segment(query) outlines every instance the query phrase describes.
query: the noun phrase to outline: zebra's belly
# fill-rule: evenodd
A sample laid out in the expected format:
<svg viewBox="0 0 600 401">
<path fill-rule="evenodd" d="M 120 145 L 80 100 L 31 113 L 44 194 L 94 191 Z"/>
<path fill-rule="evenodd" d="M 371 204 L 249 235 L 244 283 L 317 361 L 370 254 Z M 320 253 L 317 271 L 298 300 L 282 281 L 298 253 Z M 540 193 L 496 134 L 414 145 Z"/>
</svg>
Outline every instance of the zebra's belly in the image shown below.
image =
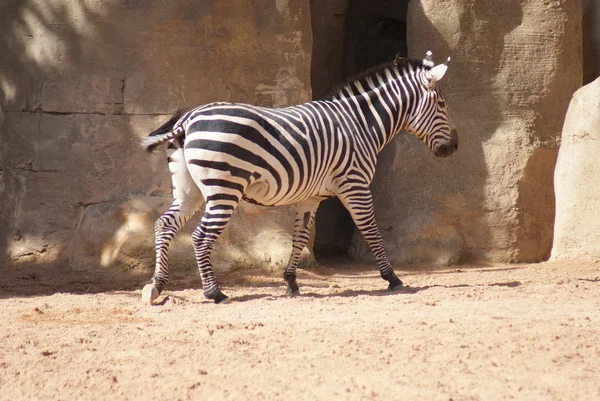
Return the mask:
<svg viewBox="0 0 600 401">
<path fill-rule="evenodd" d="M 254 204 L 264 206 L 274 206 L 272 197 L 268 195 L 270 189 L 270 185 L 265 181 L 260 181 L 252 184 L 246 189 L 243 195 L 243 199 L 248 202 Z"/>
<path fill-rule="evenodd" d="M 250 185 L 245 191 L 243 195 L 243 199 L 250 203 L 263 206 L 279 206 L 295 204 L 310 198 L 325 199 L 337 196 L 334 192 L 324 183 L 316 188 L 301 188 L 295 191 L 279 191 L 279 196 L 271 197 L 270 192 L 271 187 L 267 180 L 260 180 Z"/>
</svg>

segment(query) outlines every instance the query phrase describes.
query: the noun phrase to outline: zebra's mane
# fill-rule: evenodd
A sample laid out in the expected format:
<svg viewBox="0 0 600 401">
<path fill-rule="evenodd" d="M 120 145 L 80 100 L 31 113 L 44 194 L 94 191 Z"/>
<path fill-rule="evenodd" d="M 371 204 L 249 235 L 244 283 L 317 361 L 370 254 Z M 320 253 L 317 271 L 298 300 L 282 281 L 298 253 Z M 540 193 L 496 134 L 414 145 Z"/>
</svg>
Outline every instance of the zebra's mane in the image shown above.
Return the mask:
<svg viewBox="0 0 600 401">
<path fill-rule="evenodd" d="M 383 63 L 365 70 L 352 77 L 341 84 L 335 85 L 328 95 L 322 100 L 330 100 L 341 92 L 349 85 L 358 81 L 364 81 L 365 78 L 375 76 L 379 73 L 396 68 L 402 73 L 403 71 L 407 70 L 411 67 L 414 69 L 421 68 L 427 70 L 431 69 L 431 67 L 424 65 L 422 60 L 405 58 L 399 58 L 394 61 Z"/>
</svg>

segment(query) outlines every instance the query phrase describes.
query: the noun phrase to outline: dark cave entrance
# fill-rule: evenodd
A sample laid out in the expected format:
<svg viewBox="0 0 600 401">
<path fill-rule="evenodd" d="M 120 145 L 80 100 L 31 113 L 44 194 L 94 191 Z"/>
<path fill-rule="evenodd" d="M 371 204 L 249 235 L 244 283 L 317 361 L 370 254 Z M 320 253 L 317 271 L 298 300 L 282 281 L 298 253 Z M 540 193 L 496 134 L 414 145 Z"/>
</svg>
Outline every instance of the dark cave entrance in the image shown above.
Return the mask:
<svg viewBox="0 0 600 401">
<path fill-rule="evenodd" d="M 406 25 L 408 0 L 382 0 L 375 2 L 367 0 L 334 0 L 328 1 L 310 0 L 313 37 L 313 56 L 311 70 L 311 76 L 313 99 L 320 99 L 326 97 L 335 85 L 370 67 L 392 60 L 396 54 L 407 56 Z M 316 216 L 315 238 L 314 251 L 318 259 L 346 256 L 355 228 L 350 215 L 337 198 L 322 201 Z"/>
</svg>

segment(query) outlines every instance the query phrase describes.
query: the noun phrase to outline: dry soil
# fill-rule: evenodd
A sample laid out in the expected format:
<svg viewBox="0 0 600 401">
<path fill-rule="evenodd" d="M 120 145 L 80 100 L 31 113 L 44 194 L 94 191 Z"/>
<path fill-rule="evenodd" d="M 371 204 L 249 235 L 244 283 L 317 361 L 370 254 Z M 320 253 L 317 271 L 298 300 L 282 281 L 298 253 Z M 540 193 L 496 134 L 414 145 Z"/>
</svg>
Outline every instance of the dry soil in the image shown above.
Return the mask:
<svg viewBox="0 0 600 401">
<path fill-rule="evenodd" d="M 600 400 L 600 263 L 551 264 L 477 267 L 431 271 L 398 271 L 408 286 L 402 293 L 388 293 L 373 266 L 327 265 L 298 275 L 303 296 L 291 299 L 283 296 L 285 289 L 278 275 L 239 271 L 218 277 L 233 302 L 217 306 L 204 299 L 197 275 L 179 273 L 159 299 L 159 305 L 150 306 L 140 303 L 140 290 L 148 275 L 118 274 L 26 269 L 4 272 L 0 284 L 0 399 L 5 400 L 474 400 Z"/>
</svg>

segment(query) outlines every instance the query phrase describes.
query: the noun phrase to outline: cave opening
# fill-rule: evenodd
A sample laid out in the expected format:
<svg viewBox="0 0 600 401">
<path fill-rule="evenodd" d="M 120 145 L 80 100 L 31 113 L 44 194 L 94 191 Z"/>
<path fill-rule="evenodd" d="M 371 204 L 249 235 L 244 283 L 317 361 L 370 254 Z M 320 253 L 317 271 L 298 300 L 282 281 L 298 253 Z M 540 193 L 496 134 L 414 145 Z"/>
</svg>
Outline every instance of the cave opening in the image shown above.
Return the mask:
<svg viewBox="0 0 600 401">
<path fill-rule="evenodd" d="M 311 71 L 313 100 L 324 99 L 335 85 L 348 79 L 366 69 L 391 60 L 398 54 L 407 56 L 407 14 L 408 0 L 383 0 L 376 2 L 365 0 L 344 0 L 326 1 L 310 0 L 313 40 L 313 49 Z M 321 201 L 316 217 L 314 251 L 318 260 L 346 256 L 356 229 L 349 213 L 337 198 Z"/>
</svg>

